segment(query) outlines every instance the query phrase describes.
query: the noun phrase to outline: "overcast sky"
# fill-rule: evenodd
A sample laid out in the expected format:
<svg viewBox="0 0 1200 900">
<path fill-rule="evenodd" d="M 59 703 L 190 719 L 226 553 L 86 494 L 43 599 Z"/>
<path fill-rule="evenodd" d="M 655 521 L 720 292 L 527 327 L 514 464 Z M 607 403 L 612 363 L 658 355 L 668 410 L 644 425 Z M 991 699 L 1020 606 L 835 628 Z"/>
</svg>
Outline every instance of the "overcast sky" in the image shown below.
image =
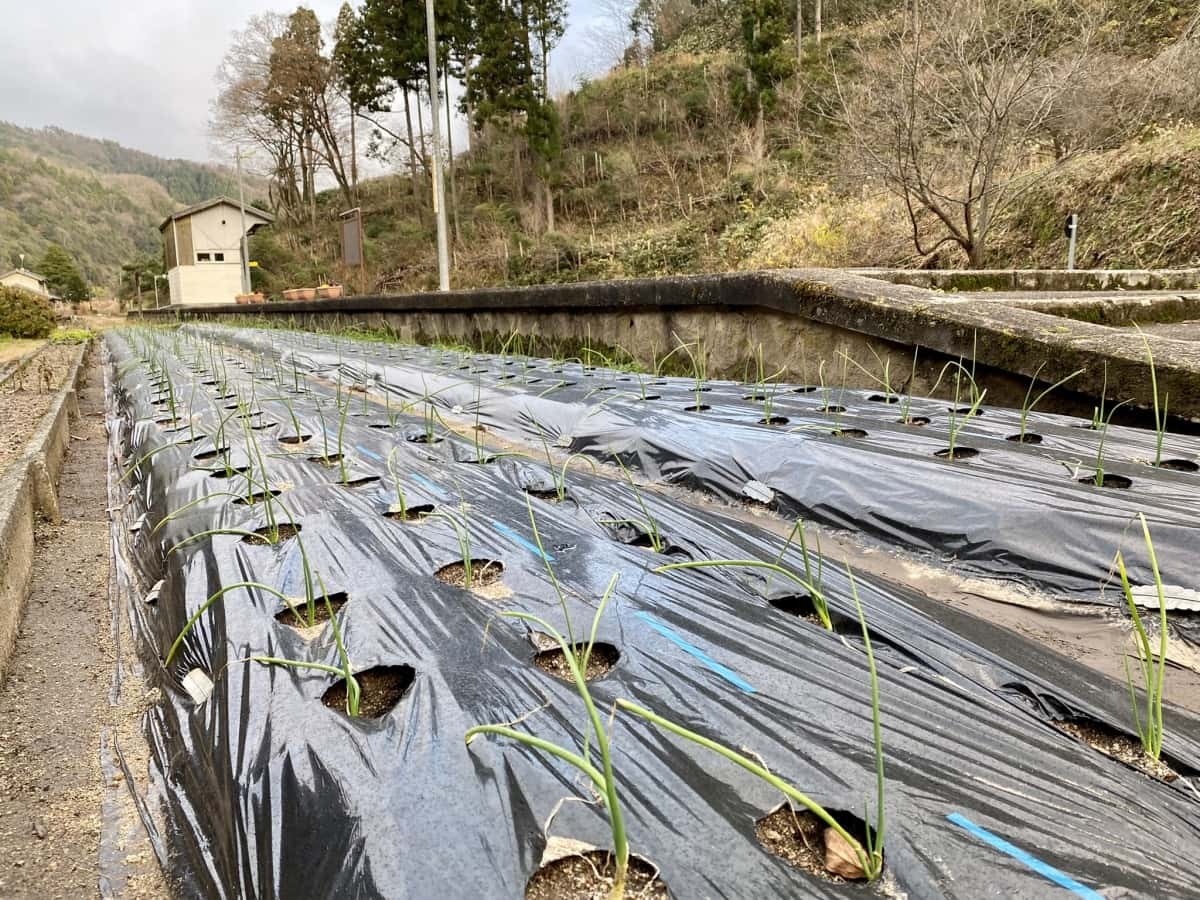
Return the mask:
<svg viewBox="0 0 1200 900">
<path fill-rule="evenodd" d="M 0 6 L 20 8 L 7 11 L 0 33 L 0 119 L 29 127 L 52 125 L 91 136 L 115 140 L 125 145 L 164 156 L 208 160 L 213 154 L 206 128 L 214 92 L 214 75 L 233 31 L 242 27 L 250 15 L 269 10 L 290 12 L 296 3 L 261 0 L 126 0 L 106 4 L 93 0 L 0 0 Z M 554 83 L 569 87 L 576 74 L 595 65 L 586 34 L 596 0 L 572 0 L 568 34 L 556 52 L 552 70 Z M 342 0 L 308 0 L 323 21 L 334 18 Z"/>
</svg>

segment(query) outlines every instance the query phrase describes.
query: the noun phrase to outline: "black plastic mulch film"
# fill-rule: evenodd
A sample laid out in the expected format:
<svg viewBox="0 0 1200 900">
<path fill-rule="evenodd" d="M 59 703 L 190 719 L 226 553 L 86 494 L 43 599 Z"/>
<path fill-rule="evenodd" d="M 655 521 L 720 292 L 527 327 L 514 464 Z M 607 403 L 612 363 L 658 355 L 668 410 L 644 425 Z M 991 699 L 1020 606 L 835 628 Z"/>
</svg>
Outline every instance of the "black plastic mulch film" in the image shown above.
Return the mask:
<svg viewBox="0 0 1200 900">
<path fill-rule="evenodd" d="M 781 610 L 782 586 L 733 569 L 651 571 L 672 559 L 775 558 L 781 538 L 745 522 L 649 491 L 641 495 L 668 546 L 660 555 L 615 520 L 645 520 L 629 484 L 572 466 L 565 503 L 549 500 L 555 474 L 536 458 L 543 439 L 562 449 L 622 457 L 647 476 L 737 497 L 751 479 L 777 491 L 779 509 L 956 555 L 966 564 L 1092 599 L 1134 510 L 1147 512 L 1166 578 L 1194 577 L 1195 533 L 1187 525 L 1197 477 L 1134 466 L 1153 440 L 1124 428 L 1110 434 L 1111 472 L 1132 472 L 1135 488 L 1121 492 L 1077 486 L 1059 458 L 1086 458 L 1094 437 L 1058 417 L 1033 416 L 1040 447 L 1001 447 L 1016 414 L 987 407 L 962 438 L 984 452 L 968 465 L 933 460 L 945 437 L 886 426 L 896 406 L 837 391 L 846 425 L 870 432 L 855 441 L 754 426 L 744 386 L 713 383 L 703 418 L 679 410 L 692 395 L 688 379 L 647 379 L 664 399 L 651 409 L 635 376 L 537 360 L 495 358 L 282 333 L 208 329 L 150 335 L 183 413 L 172 428 L 165 390 L 122 334 L 108 335 L 112 449 L 124 472 L 118 533 L 142 656 L 165 696 L 145 717 L 169 869 L 185 897 L 521 897 L 550 834 L 608 847 L 608 821 L 598 804 L 560 801 L 590 796 L 575 769 L 506 739 L 462 740 L 471 725 L 504 721 L 566 746 L 580 745 L 585 714 L 575 690 L 532 665 L 537 646 L 525 623 L 496 616 L 502 609 L 533 613 L 564 629 L 563 615 L 529 524 L 532 503 L 546 556 L 565 592 L 576 631 L 587 625 L 611 576 L 620 580 L 597 636 L 621 653 L 615 668 L 590 686 L 604 711 L 622 696 L 734 747 L 745 747 L 826 807 L 874 820 L 874 780 L 868 674 L 844 568 L 828 561 L 823 573 L 838 627 L 832 632 Z M 1185 776 L 1169 784 L 1149 778 L 1057 730 L 1052 721 L 1076 717 L 1130 732 L 1128 701 L 1079 664 L 1058 660 L 1053 683 L 959 636 L 924 613 L 929 601 L 890 584 L 856 576 L 879 665 L 887 775 L 886 869 L 894 890 L 911 897 L 1053 897 L 1093 889 L 1103 896 L 1195 897 L 1200 836 L 1200 720 L 1170 708 L 1163 755 Z M 657 865 L 673 897 L 861 896 L 870 888 L 819 881 L 768 853 L 755 838 L 755 822 L 783 800 L 771 787 L 705 750 L 621 714 L 612 735 L 631 849 Z M 400 702 L 379 720 L 352 719 L 321 701 L 336 675 L 246 661 L 256 655 L 338 664 L 330 627 L 311 641 L 276 619 L 285 602 L 255 589 L 234 590 L 199 617 L 169 673 L 160 662 L 189 617 L 221 586 L 252 580 L 302 598 L 305 581 L 295 538 L 270 547 L 219 534 L 167 550 L 211 527 L 260 528 L 265 508 L 214 496 L 155 529 L 164 516 L 231 484 L 212 474 L 217 416 L 253 393 L 265 463 L 327 593 L 346 592 L 339 620 L 354 669 L 410 666 L 412 680 Z M 341 444 L 354 486 L 311 457 L 338 446 L 337 380 L 434 403 L 530 449 L 530 457 L 478 455 L 475 441 L 433 422 L 438 441 L 425 443 L 426 419 L 353 396 Z M 470 525 L 472 557 L 503 562 L 503 596 L 485 599 L 433 576 L 461 557 L 458 539 L 446 521 L 400 522 L 383 516 L 395 499 L 389 458 L 410 505 L 456 510 Z M 811 392 L 788 394 L 776 411 L 798 423 L 823 421 Z M 213 678 L 212 697 L 197 705 L 180 684 L 197 667 Z M 252 451 L 240 426 L 223 432 L 233 467 Z M 1052 867 L 1049 876 L 994 845 L 998 837 Z M 310 441 L 297 447 L 292 416 L 277 398 L 286 396 Z M 935 417 L 945 403 L 913 400 L 912 414 Z M 1144 579 L 1135 534 L 1124 539 Z"/>
</svg>

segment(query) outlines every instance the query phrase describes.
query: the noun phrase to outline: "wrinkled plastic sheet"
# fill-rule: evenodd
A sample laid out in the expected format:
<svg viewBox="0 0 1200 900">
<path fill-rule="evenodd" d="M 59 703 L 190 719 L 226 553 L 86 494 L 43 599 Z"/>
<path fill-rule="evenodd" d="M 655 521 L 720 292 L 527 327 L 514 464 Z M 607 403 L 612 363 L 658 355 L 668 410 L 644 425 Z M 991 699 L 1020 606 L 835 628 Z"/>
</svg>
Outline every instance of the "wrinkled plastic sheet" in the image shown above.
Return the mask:
<svg viewBox="0 0 1200 900">
<path fill-rule="evenodd" d="M 651 479 L 674 483 L 733 500 L 758 500 L 767 488 L 772 509 L 950 560 L 962 571 L 1010 581 L 1069 599 L 1121 603 L 1113 565 L 1116 551 L 1123 548 L 1134 584 L 1151 584 L 1152 577 L 1133 516 L 1143 512 L 1152 526 L 1158 559 L 1169 585 L 1169 607 L 1200 613 L 1200 580 L 1195 562 L 1200 550 L 1200 473 L 1153 468 L 1156 435 L 1140 429 L 1112 425 L 1104 435 L 1103 472 L 1133 481 L 1127 490 L 1079 483 L 1094 477 L 1100 436 L 1084 419 L 1032 412 L 1024 428 L 1041 442 L 1023 445 L 1006 439 L 1020 432 L 1020 411 L 983 405 L 960 431 L 957 444 L 981 451 L 975 458 L 950 463 L 934 455 L 947 447 L 951 413 L 947 401 L 870 392 L 815 385 L 764 385 L 706 382 L 698 398 L 711 408 L 700 414 L 686 411 L 697 399 L 693 380 L 642 376 L 572 363 L 517 359 L 325 339 L 305 347 L 291 334 L 242 331 L 234 337 L 246 346 L 282 356 L 284 369 L 354 380 L 411 402 L 425 399 L 442 409 L 460 409 L 503 436 L 624 462 Z M 1162 457 L 1200 465 L 1200 438 L 1169 433 Z M 764 402 L 771 401 L 771 414 L 787 423 L 763 427 Z M 930 420 L 922 427 L 900 424 L 901 415 Z M 834 437 L 833 430 L 866 432 L 862 437 Z M 845 412 L 823 414 L 826 406 L 843 407 Z"/>
<path fill-rule="evenodd" d="M 380 481 L 348 489 L 337 472 L 309 460 L 316 444 L 297 450 L 277 441 L 295 428 L 278 403 L 260 399 L 259 440 L 270 449 L 268 465 L 328 591 L 350 593 L 340 619 L 354 668 L 409 664 L 416 678 L 399 705 L 379 721 L 355 721 L 319 701 L 334 679 L 324 673 L 247 663 L 252 654 L 337 663 L 329 630 L 310 643 L 274 619 L 285 606 L 266 593 L 233 592 L 201 617 L 169 673 L 160 661 L 187 619 L 221 585 L 254 580 L 300 596 L 304 585 L 296 540 L 267 548 L 219 535 L 167 550 L 210 527 L 260 527 L 264 510 L 213 496 L 155 530 L 166 514 L 224 487 L 203 459 L 220 405 L 211 386 L 189 404 L 196 426 L 168 432 L 146 370 L 120 337 L 111 335 L 114 439 L 128 465 L 125 556 L 147 591 L 161 579 L 153 606 L 141 601 L 135 621 L 145 660 L 165 694 L 145 720 L 167 817 L 173 869 L 183 895 L 211 897 L 520 897 L 550 834 L 607 846 L 607 821 L 597 805 L 559 801 L 587 795 L 574 769 L 512 742 L 480 738 L 468 749 L 462 735 L 472 724 L 514 721 L 549 741 L 581 743 L 582 707 L 572 689 L 531 665 L 534 646 L 525 624 L 495 616 L 502 609 L 535 613 L 561 629 L 566 625 L 530 527 L 529 503 L 577 630 L 589 622 L 611 575 L 620 579 L 597 636 L 621 650 L 618 666 L 591 688 L 604 709 L 623 696 L 733 745 L 751 748 L 779 773 L 828 807 L 873 817 L 874 778 L 866 667 L 843 569 L 827 561 L 824 578 L 839 628 L 833 633 L 772 607 L 784 588 L 733 570 L 651 571 L 659 563 L 688 558 L 775 558 L 779 539 L 750 525 L 649 492 L 642 498 L 668 542 L 665 555 L 639 545 L 638 530 L 607 523 L 643 517 L 629 486 L 573 468 L 566 503 L 529 496 L 554 484 L 544 466 L 515 456 L 484 463 L 470 440 L 455 436 L 422 445 L 419 417 L 350 416 L 343 430 L 354 477 L 377 475 Z M 857 582 L 879 661 L 887 771 L 887 866 L 897 888 L 911 897 L 1058 896 L 1060 888 L 947 819 L 956 812 L 1108 896 L 1193 897 L 1200 885 L 1192 860 L 1200 849 L 1199 804 L 1191 778 L 1156 782 L 1058 731 L 1054 720 L 1083 717 L 1127 731 L 1125 699 L 1085 669 L 1064 660 L 1050 681 L 961 638 L 919 611 L 915 596 L 863 576 Z M 782 799 L 766 785 L 711 754 L 622 715 L 612 738 L 633 851 L 655 862 L 675 897 L 852 896 L 862 888 L 818 881 L 769 854 L 756 842 L 754 822 Z M 397 523 L 381 516 L 393 500 L 388 459 L 413 505 L 469 506 L 473 557 L 502 560 L 509 598 L 489 602 L 431 577 L 460 555 L 457 540 L 445 522 Z M 1200 771 L 1200 722 L 1169 709 L 1165 755 L 1189 777 Z M 327 427 L 335 389 L 322 385 L 289 397 L 306 433 Z M 283 387 L 228 363 L 238 390 L 265 398 Z M 197 706 L 179 686 L 193 667 L 213 676 L 214 694 Z M 226 433 L 233 463 L 250 450 L 237 430 Z M 172 361 L 181 384 L 204 376 Z"/>
</svg>

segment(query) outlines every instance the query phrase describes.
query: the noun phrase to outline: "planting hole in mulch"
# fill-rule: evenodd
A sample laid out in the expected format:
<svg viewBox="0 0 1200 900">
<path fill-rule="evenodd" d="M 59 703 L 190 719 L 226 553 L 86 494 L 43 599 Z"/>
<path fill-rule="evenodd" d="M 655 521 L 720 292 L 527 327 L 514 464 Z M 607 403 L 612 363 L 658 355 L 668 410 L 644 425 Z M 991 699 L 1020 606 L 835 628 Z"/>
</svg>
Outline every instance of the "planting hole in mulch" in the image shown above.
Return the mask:
<svg viewBox="0 0 1200 900">
<path fill-rule="evenodd" d="M 1009 442 L 1028 444 L 1034 445 L 1043 443 L 1043 435 L 1028 432 L 1023 434 L 1015 434 L 1007 436 L 1005 440 Z"/>
<path fill-rule="evenodd" d="M 637 396 L 633 399 L 644 401 L 659 400 L 663 397 L 659 394 L 648 393 L 646 394 Z"/>
<path fill-rule="evenodd" d="M 894 395 L 888 395 L 874 394 L 867 397 L 868 401 L 873 402 L 889 404 L 893 404 L 899 402 L 900 398 Z"/>
<path fill-rule="evenodd" d="M 309 461 L 317 463 L 327 468 L 332 468 L 338 465 L 342 458 L 342 454 L 338 453 L 332 453 L 327 455 L 320 455 L 307 457 Z"/>
<path fill-rule="evenodd" d="M 289 627 L 298 632 L 307 639 L 316 636 L 330 619 L 329 610 L 330 606 L 335 616 L 349 601 L 348 593 L 338 592 L 329 595 L 314 598 L 311 625 L 309 621 L 310 612 L 306 598 L 300 597 L 290 598 L 295 610 L 286 607 L 274 616 L 276 621 Z M 297 611 L 301 618 L 297 619 Z"/>
<path fill-rule="evenodd" d="M 783 425 L 788 424 L 789 420 L 787 417 L 779 416 L 770 416 L 772 417 L 759 419 L 757 424 L 770 426 Z"/>
<path fill-rule="evenodd" d="M 775 609 L 788 615 L 795 616 L 819 627 L 824 628 L 811 595 L 804 593 L 785 593 L 766 597 L 768 604 Z M 831 609 L 829 614 L 834 633 L 840 634 L 844 632 L 853 635 L 858 626 L 856 621 Z"/>
<path fill-rule="evenodd" d="M 761 402 L 768 399 L 767 394 L 755 393 L 743 395 L 742 400 Z"/>
<path fill-rule="evenodd" d="M 1077 479 L 1080 484 L 1113 489 L 1129 489 L 1133 483 L 1132 479 L 1121 475 L 1109 473 L 1104 473 L 1098 485 L 1095 476 L 1090 476 Z"/>
<path fill-rule="evenodd" d="M 593 645 L 584 674 L 585 681 L 591 681 L 605 676 L 614 668 L 620 657 L 619 649 L 608 643 L 598 642 Z M 561 648 L 556 644 L 550 649 L 545 649 L 536 653 L 533 660 L 535 665 L 544 672 L 563 681 L 574 683 L 574 679 L 569 668 L 566 657 Z M 573 645 L 573 650 L 580 661 L 587 647 L 586 642 L 580 642 Z"/>
<path fill-rule="evenodd" d="M 312 438 L 312 434 L 297 434 L 288 435 L 277 438 L 279 443 L 293 446 L 302 445 L 308 442 Z"/>
<path fill-rule="evenodd" d="M 846 407 L 839 405 L 825 405 L 820 411 L 825 414 L 837 414 L 846 412 Z"/>
<path fill-rule="evenodd" d="M 793 810 L 786 804 L 756 822 L 756 836 L 765 849 L 793 866 L 821 878 L 838 883 L 861 881 L 864 877 L 857 855 L 839 834 L 808 810 Z M 830 815 L 852 836 L 865 846 L 867 827 L 859 818 L 849 813 L 830 810 Z"/>
<path fill-rule="evenodd" d="M 854 428 L 846 428 L 842 429 L 836 429 L 830 432 L 835 437 L 850 439 L 859 439 L 868 437 L 868 432 L 862 429 Z"/>
<path fill-rule="evenodd" d="M 936 451 L 934 455 L 939 458 L 952 462 L 961 461 L 978 457 L 981 452 L 977 449 L 963 446 L 963 447 L 946 448 Z"/>
<path fill-rule="evenodd" d="M 240 496 L 232 502 L 236 504 L 243 505 L 254 505 L 265 499 L 268 495 L 273 498 L 279 496 L 282 492 L 276 488 L 269 491 L 260 491 L 248 496 Z"/>
<path fill-rule="evenodd" d="M 711 409 L 710 405 L 704 404 L 698 405 L 691 405 L 684 408 L 685 411 L 692 412 L 703 412 Z"/>
<path fill-rule="evenodd" d="M 537 870 L 529 880 L 525 893 L 526 900 L 607 900 L 612 889 L 615 861 L 611 851 L 594 850 L 584 854 L 565 856 L 548 863 Z M 664 882 L 658 879 L 658 868 L 635 856 L 631 856 L 628 864 L 625 897 L 641 900 L 669 900 L 670 895 Z"/>
<path fill-rule="evenodd" d="M 344 481 L 337 482 L 344 487 L 351 488 L 355 488 L 376 482 L 380 480 L 380 476 L 374 475 L 363 475 L 355 477 L 351 477 Z"/>
<path fill-rule="evenodd" d="M 405 436 L 406 441 L 413 443 L 424 444 L 435 444 L 443 442 L 443 438 L 439 436 L 431 436 L 425 433 L 418 433 Z"/>
<path fill-rule="evenodd" d="M 947 407 L 949 412 L 956 415 L 973 415 L 974 417 L 978 417 L 984 415 L 984 409 L 977 409 L 972 412 L 972 407 Z"/>
<path fill-rule="evenodd" d="M 911 416 L 898 420 L 899 424 L 908 425 L 918 427 L 923 427 L 929 425 L 931 421 L 930 417 L 920 416 Z"/>
<path fill-rule="evenodd" d="M 809 393 L 813 392 L 817 390 L 817 386 L 810 386 L 806 385 L 804 386 L 800 386 L 792 389 L 792 393 Z"/>
<path fill-rule="evenodd" d="M 377 719 L 387 714 L 399 703 L 415 680 L 415 671 L 410 665 L 394 666 L 377 666 L 354 675 L 360 686 L 360 697 L 359 718 Z M 322 704 L 345 714 L 347 689 L 344 680 L 339 680 L 326 691 L 322 698 Z"/>
<path fill-rule="evenodd" d="M 561 498 L 559 492 L 555 489 L 526 488 L 525 493 L 530 496 L 546 502 L 555 503 L 560 502 L 566 498 L 567 494 L 565 490 Z"/>
<path fill-rule="evenodd" d="M 1095 750 L 1136 769 L 1149 776 L 1165 782 L 1172 782 L 1180 777 L 1180 773 L 1162 759 L 1154 760 L 1146 755 L 1139 741 L 1099 722 L 1081 719 L 1060 721 L 1051 723 L 1061 731 L 1087 744 Z"/>
<path fill-rule="evenodd" d="M 399 504 L 392 503 L 382 515 L 387 518 L 397 521 L 413 522 L 422 520 L 433 513 L 435 509 L 433 504 L 406 505 L 402 514 Z"/>
<path fill-rule="evenodd" d="M 249 466 L 230 466 L 232 467 L 209 470 L 209 478 L 225 479 L 245 474 L 249 470 Z"/>
<path fill-rule="evenodd" d="M 254 537 L 247 535 L 241 539 L 243 543 L 255 545 L 268 545 L 280 543 L 300 533 L 302 525 L 290 523 L 280 523 L 276 524 L 277 540 L 273 543 L 270 539 L 272 530 L 270 526 L 263 526 L 252 530 Z"/>
<path fill-rule="evenodd" d="M 497 560 L 483 559 L 471 559 L 472 572 L 471 583 L 467 584 L 465 574 L 465 569 L 461 561 L 448 564 L 435 572 L 435 576 L 438 580 L 450 585 L 467 588 L 472 590 L 486 588 L 499 582 L 503 573 L 503 563 Z"/>
<path fill-rule="evenodd" d="M 1173 471 L 1194 473 L 1200 471 L 1200 464 L 1190 460 L 1184 459 L 1166 459 L 1154 464 L 1156 468 Z"/>
<path fill-rule="evenodd" d="M 224 447 L 220 448 L 215 448 L 210 450 L 202 451 L 193 455 L 193 459 L 201 461 L 214 459 L 229 452 L 230 447 Z"/>
</svg>

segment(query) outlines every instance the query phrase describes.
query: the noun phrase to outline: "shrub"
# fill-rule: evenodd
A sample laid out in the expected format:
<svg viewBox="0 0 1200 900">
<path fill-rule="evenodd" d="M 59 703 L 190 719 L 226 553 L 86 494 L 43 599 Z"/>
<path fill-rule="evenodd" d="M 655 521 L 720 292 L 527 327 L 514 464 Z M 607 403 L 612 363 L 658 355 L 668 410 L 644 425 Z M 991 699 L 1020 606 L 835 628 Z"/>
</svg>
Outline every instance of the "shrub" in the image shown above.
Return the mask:
<svg viewBox="0 0 1200 900">
<path fill-rule="evenodd" d="M 54 330 L 55 321 L 53 309 L 48 299 L 23 289 L 0 286 L 0 335 L 7 335 L 14 338 L 45 338 Z"/>
</svg>

